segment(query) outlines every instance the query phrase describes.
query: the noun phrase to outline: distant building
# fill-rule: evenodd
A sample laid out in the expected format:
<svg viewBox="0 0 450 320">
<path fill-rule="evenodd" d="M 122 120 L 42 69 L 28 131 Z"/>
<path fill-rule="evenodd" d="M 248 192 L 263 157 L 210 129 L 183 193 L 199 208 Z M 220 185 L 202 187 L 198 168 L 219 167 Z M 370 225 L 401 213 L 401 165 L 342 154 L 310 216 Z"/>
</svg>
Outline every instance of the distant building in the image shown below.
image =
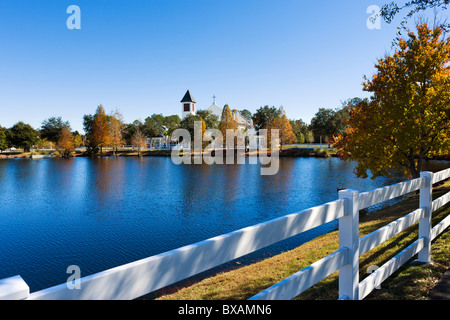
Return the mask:
<svg viewBox="0 0 450 320">
<path fill-rule="evenodd" d="M 182 119 L 183 119 L 190 114 L 195 115 L 195 106 L 196 102 L 192 96 L 189 90 L 188 89 L 185 95 L 181 101 L 180 101 L 182 105 Z"/>
<path fill-rule="evenodd" d="M 195 115 L 195 106 L 196 102 L 193 98 L 189 90 L 188 90 L 185 95 L 181 101 L 182 105 L 182 118 L 184 118 L 190 114 Z M 238 129 L 245 130 L 253 128 L 253 121 L 244 117 L 238 110 L 232 109 L 232 115 L 238 126 Z M 207 110 L 213 114 L 218 116 L 219 120 L 221 119 L 223 108 L 221 108 L 217 105 L 215 100 L 217 96 L 213 96 L 213 103 Z"/>
</svg>

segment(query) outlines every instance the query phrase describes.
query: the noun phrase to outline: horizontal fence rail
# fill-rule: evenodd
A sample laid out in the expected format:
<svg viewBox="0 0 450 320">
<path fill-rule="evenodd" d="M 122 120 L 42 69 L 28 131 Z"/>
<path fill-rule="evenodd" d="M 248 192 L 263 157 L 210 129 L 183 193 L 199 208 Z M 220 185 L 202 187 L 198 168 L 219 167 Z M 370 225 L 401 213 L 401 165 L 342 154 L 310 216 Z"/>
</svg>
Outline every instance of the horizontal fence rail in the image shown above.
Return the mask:
<svg viewBox="0 0 450 320">
<path fill-rule="evenodd" d="M 288 300 L 292 299 L 326 277 L 338 270 L 347 263 L 348 248 L 342 248 L 320 260 L 269 288 L 249 299 L 252 300 Z"/>
<path fill-rule="evenodd" d="M 423 187 L 426 180 L 423 178 L 421 178 L 395 184 L 391 186 L 382 187 L 369 192 L 365 192 L 360 194 L 360 209 L 364 209 L 398 197 L 409 193 L 418 190 Z"/>
<path fill-rule="evenodd" d="M 419 221 L 425 214 L 425 208 L 420 208 L 408 214 L 403 217 L 398 219 L 379 229 L 365 236 L 360 239 L 360 246 L 359 250 L 360 256 L 367 252 L 411 226 Z"/>
<path fill-rule="evenodd" d="M 420 238 L 406 248 L 370 275 L 363 280 L 359 285 L 359 300 L 364 298 L 377 287 L 385 280 L 422 249 L 425 245 L 425 238 Z"/>
<path fill-rule="evenodd" d="M 431 229 L 431 217 L 432 213 L 450 202 L 450 192 L 433 201 L 431 193 L 432 185 L 450 177 L 450 168 L 437 173 L 423 172 L 420 178 L 361 193 L 351 190 L 343 190 L 339 192 L 340 199 L 326 204 L 308 209 L 187 246 L 81 278 L 80 289 L 69 289 L 68 284 L 62 284 L 30 294 L 28 287 L 20 276 L 0 280 L 0 299 L 48 299 L 52 300 L 87 299 L 103 300 L 110 299 L 134 299 L 268 246 L 329 222 L 339 220 L 339 250 L 338 250 L 252 297 L 251 300 L 292 299 L 334 272 L 339 271 L 339 299 L 363 299 L 401 266 L 417 254 L 421 262 L 429 262 L 431 241 L 444 231 L 450 224 L 450 214 Z M 359 210 L 420 190 L 420 203 L 418 209 L 359 239 Z M 417 223 L 419 224 L 419 236 L 417 240 L 360 282 L 359 277 L 359 257 L 399 233 Z"/>
</svg>

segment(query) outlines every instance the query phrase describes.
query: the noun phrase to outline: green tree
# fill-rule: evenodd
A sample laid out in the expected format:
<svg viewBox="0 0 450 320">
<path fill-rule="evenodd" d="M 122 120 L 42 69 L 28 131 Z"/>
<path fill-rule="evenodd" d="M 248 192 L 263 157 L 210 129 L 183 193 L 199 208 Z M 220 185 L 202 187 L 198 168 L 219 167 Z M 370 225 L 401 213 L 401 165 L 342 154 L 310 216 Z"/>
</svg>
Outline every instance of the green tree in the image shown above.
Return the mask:
<svg viewBox="0 0 450 320">
<path fill-rule="evenodd" d="M 67 121 L 63 121 L 61 117 L 50 117 L 42 122 L 40 130 L 39 129 L 41 138 L 46 139 L 56 144 L 56 143 L 59 139 L 61 132 L 64 127 L 68 127 L 70 130 L 70 123 Z"/>
<path fill-rule="evenodd" d="M 219 124 L 219 117 L 211 112 L 210 110 L 197 110 L 197 115 L 201 117 L 205 123 L 206 127 L 209 129 L 217 129 Z"/>
<path fill-rule="evenodd" d="M 84 145 L 82 136 L 78 133 L 74 135 L 74 143 L 75 147 L 79 147 Z"/>
<path fill-rule="evenodd" d="M 296 137 L 297 141 L 297 143 L 304 143 L 306 140 L 306 135 L 308 131 L 308 127 L 304 121 L 300 119 L 298 120 L 290 120 L 290 123 L 293 131 Z"/>
<path fill-rule="evenodd" d="M 257 130 L 263 129 L 267 129 L 272 123 L 274 120 L 280 117 L 279 109 L 275 107 L 270 107 L 266 105 L 266 106 L 258 108 L 256 112 L 253 117 L 253 121 L 254 125 Z"/>
<path fill-rule="evenodd" d="M 92 130 L 95 116 L 93 115 L 84 115 L 83 118 L 83 128 L 86 135 L 89 140 L 92 133 Z"/>
<path fill-rule="evenodd" d="M 336 113 L 333 109 L 325 108 L 319 108 L 315 115 L 311 120 L 310 129 L 314 134 L 322 139 L 324 136 L 326 140 L 327 137 L 331 137 L 336 133 L 336 129 L 334 121 Z"/>
<path fill-rule="evenodd" d="M 195 122 L 198 121 L 203 121 L 203 120 L 200 116 L 196 114 L 197 115 L 188 114 L 185 118 L 181 120 L 180 124 L 180 128 L 185 129 L 189 132 L 192 140 L 194 139 L 194 134 Z"/>
<path fill-rule="evenodd" d="M 39 140 L 39 132 L 30 125 L 23 122 L 18 122 L 12 127 L 8 131 L 7 136 L 9 140 L 11 145 L 20 148 L 24 148 L 24 151 L 28 152 L 32 146 L 37 144 Z"/>
<path fill-rule="evenodd" d="M 315 139 L 314 140 L 314 135 L 312 131 L 308 131 L 306 134 L 305 138 L 306 140 L 306 142 L 310 143 L 314 143 Z"/>
<path fill-rule="evenodd" d="M 7 142 L 6 135 L 4 130 L 1 126 L 0 129 L 0 152 L 8 148 Z"/>
<path fill-rule="evenodd" d="M 170 116 L 166 116 L 164 119 L 163 124 L 166 128 L 167 129 L 165 133 L 167 136 L 171 136 L 174 130 L 178 128 L 180 125 L 181 120 L 179 116 L 177 115 L 172 115 Z"/>
<path fill-rule="evenodd" d="M 160 114 L 154 114 L 151 116 L 146 118 L 143 125 L 142 130 L 142 132 L 145 136 L 150 137 L 158 137 L 163 136 L 165 132 L 164 123 L 164 116 Z"/>
<path fill-rule="evenodd" d="M 131 141 L 132 137 L 135 132 L 139 127 L 140 126 L 136 126 L 134 122 L 133 123 L 125 124 L 124 133 L 123 137 L 125 141 L 126 144 L 131 145 Z"/>
<path fill-rule="evenodd" d="M 245 109 L 244 109 L 240 111 L 241 115 L 248 119 L 249 120 L 251 120 L 253 116 L 253 115 L 249 110 Z"/>
<path fill-rule="evenodd" d="M 344 134 L 348 128 L 347 121 L 349 117 L 348 107 L 343 107 L 335 110 L 332 109 L 320 108 L 311 121 L 310 129 L 316 136 L 325 138 L 325 142 L 331 139 L 335 136 L 339 134 Z"/>
</svg>

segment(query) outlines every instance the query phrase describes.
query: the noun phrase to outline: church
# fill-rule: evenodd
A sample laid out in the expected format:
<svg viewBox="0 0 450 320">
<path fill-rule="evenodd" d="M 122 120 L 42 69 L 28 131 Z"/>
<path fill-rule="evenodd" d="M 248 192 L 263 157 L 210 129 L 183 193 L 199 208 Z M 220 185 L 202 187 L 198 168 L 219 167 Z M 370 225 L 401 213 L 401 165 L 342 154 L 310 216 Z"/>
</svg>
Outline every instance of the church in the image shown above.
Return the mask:
<svg viewBox="0 0 450 320">
<path fill-rule="evenodd" d="M 188 89 L 182 100 L 180 101 L 182 105 L 182 119 L 189 115 L 196 115 L 196 102 Z M 233 109 L 231 110 L 234 121 L 237 123 L 238 129 L 245 130 L 253 128 L 253 121 L 243 116 L 238 110 Z M 213 95 L 213 103 L 207 110 L 211 112 L 212 114 L 217 115 L 219 120 L 221 119 L 223 109 L 218 106 L 215 101 L 216 97 Z"/>
</svg>

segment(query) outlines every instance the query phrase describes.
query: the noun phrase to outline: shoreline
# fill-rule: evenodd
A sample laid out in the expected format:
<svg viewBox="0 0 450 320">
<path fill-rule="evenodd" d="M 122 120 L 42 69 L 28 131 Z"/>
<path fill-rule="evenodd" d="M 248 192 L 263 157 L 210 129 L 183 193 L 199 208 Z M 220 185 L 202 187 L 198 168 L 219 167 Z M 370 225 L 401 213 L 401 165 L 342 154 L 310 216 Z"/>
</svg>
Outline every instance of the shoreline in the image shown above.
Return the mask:
<svg viewBox="0 0 450 320">
<path fill-rule="evenodd" d="M 290 157 L 294 158 L 301 157 L 314 157 L 321 158 L 338 157 L 337 153 L 331 149 L 293 149 L 280 150 L 279 157 Z M 69 158 L 75 158 L 80 157 L 91 158 L 114 157 L 138 157 L 138 152 L 134 151 L 119 151 L 114 155 L 112 151 L 103 152 L 103 155 L 97 154 L 92 155 L 85 152 L 81 153 L 80 152 L 72 154 Z M 31 159 L 33 155 L 37 155 L 52 156 L 52 158 L 63 158 L 56 152 L 47 152 L 42 152 L 5 153 L 0 153 L 0 160 L 5 159 Z M 171 157 L 173 151 L 169 150 L 154 150 L 150 151 L 145 151 L 141 152 L 141 157 L 150 157 L 154 156 L 163 157 Z M 245 157 L 256 156 L 260 156 L 260 150 L 251 152 L 246 151 L 244 154 Z M 190 155 L 193 157 L 199 154 L 191 151 Z M 270 149 L 269 151 L 263 153 L 270 157 L 271 155 Z M 223 152 L 223 157 L 226 157 L 226 151 Z M 238 156 L 235 151 L 234 157 Z M 202 155 L 206 154 L 204 151 Z"/>
<path fill-rule="evenodd" d="M 310 157 L 321 158 L 340 157 L 333 149 L 287 149 L 279 152 L 279 158 L 306 158 Z M 17 159 L 32 159 L 32 155 L 42 155 L 46 156 L 51 155 L 51 158 L 64 158 L 55 152 L 26 152 L 22 153 L 0 153 L 0 160 Z M 75 158 L 79 157 L 86 158 L 93 158 L 95 159 L 107 157 L 138 157 L 138 153 L 135 151 L 116 152 L 114 156 L 112 151 L 103 152 L 103 157 L 99 154 L 91 155 L 86 154 L 86 152 L 80 153 L 75 153 L 68 158 Z M 154 150 L 152 151 L 145 151 L 141 153 L 141 157 L 171 157 L 171 151 L 167 150 Z M 444 156 L 423 159 L 426 161 L 450 161 L 450 155 Z M 259 150 L 251 153 L 246 151 L 243 156 L 247 157 L 254 156 L 259 156 L 260 152 Z M 199 154 L 191 152 L 191 158 Z M 266 156 L 270 157 L 271 155 L 270 151 L 268 151 Z M 226 157 L 225 151 L 222 157 Z M 238 156 L 235 152 L 234 157 Z M 206 154 L 203 151 L 202 154 Z"/>
</svg>

